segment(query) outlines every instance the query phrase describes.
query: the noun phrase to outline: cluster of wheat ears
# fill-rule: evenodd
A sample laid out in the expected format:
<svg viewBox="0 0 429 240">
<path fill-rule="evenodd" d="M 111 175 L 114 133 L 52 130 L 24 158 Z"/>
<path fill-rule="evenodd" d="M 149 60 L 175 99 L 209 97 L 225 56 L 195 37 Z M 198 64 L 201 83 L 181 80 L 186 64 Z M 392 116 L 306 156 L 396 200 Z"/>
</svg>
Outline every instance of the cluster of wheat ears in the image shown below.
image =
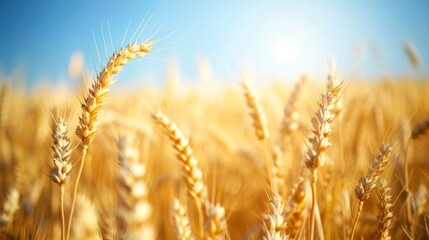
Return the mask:
<svg viewBox="0 0 429 240">
<path fill-rule="evenodd" d="M 112 55 L 95 79 L 81 101 L 79 118 L 72 116 L 74 98 L 68 96 L 69 92 L 40 91 L 35 94 L 28 94 L 2 83 L 0 95 L 0 201 L 0 238 L 6 239 L 287 239 L 427 239 L 429 235 L 429 211 L 427 185 L 429 181 L 428 140 L 424 134 L 429 125 L 428 83 L 424 80 L 406 79 L 398 81 L 387 80 L 376 82 L 344 81 L 333 67 L 323 85 L 315 84 L 305 75 L 293 88 L 280 84 L 258 88 L 265 94 L 258 96 L 255 86 L 247 78 L 242 81 L 241 90 L 226 84 L 189 88 L 172 84 L 162 90 L 147 89 L 130 96 L 110 94 L 110 86 L 127 63 L 152 51 L 153 41 L 128 44 Z M 72 124 L 77 124 L 75 135 L 68 131 Z M 47 120 L 45 112 L 52 112 L 52 119 Z"/>
</svg>

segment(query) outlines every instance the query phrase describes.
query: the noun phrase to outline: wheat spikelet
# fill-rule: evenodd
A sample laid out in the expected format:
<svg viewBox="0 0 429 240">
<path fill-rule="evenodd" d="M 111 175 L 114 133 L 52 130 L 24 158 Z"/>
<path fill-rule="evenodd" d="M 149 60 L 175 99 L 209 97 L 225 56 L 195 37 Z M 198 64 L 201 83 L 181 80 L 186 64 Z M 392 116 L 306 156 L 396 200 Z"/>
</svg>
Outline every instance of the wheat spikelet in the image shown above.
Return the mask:
<svg viewBox="0 0 429 240">
<path fill-rule="evenodd" d="M 118 157 L 120 165 L 119 173 L 117 178 L 119 197 L 119 205 L 117 211 L 118 232 L 119 232 L 120 239 L 155 239 L 155 234 L 150 222 L 152 209 L 148 201 L 148 190 L 144 179 L 146 170 L 144 164 L 139 161 L 140 154 L 138 150 L 132 147 L 128 139 L 124 137 L 120 137 L 117 142 L 118 152 Z"/>
<path fill-rule="evenodd" d="M 114 77 L 123 69 L 124 65 L 134 58 L 142 56 L 146 53 L 151 52 L 152 44 L 151 40 L 140 44 L 136 43 L 127 45 L 125 48 L 122 48 L 110 58 L 108 62 L 98 75 L 96 80 L 93 84 L 82 104 L 82 114 L 79 119 L 79 125 L 76 130 L 76 133 L 80 138 L 84 145 L 88 145 L 92 142 L 95 134 L 102 109 L 106 98 L 109 93 L 109 87 L 114 81 Z"/>
<path fill-rule="evenodd" d="M 52 136 L 53 142 L 50 148 L 53 150 L 53 154 L 51 157 L 53 161 L 54 165 L 52 168 L 49 176 L 52 181 L 60 186 L 64 185 L 69 181 L 72 167 L 70 160 L 71 154 L 72 152 L 70 148 L 70 140 L 68 136 L 68 127 L 65 122 L 64 118 L 60 117 L 55 120 L 55 129 L 53 129 Z"/>
<path fill-rule="evenodd" d="M 172 211 L 173 223 L 176 235 L 176 239 L 179 240 L 191 240 L 195 239 L 195 238 L 192 233 L 190 222 L 189 218 L 185 209 L 180 203 L 178 199 L 174 199 Z"/>
<path fill-rule="evenodd" d="M 204 216 L 204 240 L 221 240 L 226 239 L 227 229 L 227 222 L 225 216 L 225 209 L 219 204 L 213 204 L 208 201 L 204 201 L 202 205 Z"/>
<path fill-rule="evenodd" d="M 393 205 L 392 200 L 391 190 L 388 186 L 387 182 L 384 180 L 380 180 L 378 185 L 379 189 L 379 201 L 378 206 L 379 210 L 379 214 L 377 218 L 377 223 L 378 229 L 375 237 L 373 238 L 376 240 L 390 240 L 391 238 L 389 234 L 390 229 L 392 224 L 393 213 L 391 209 Z"/>
<path fill-rule="evenodd" d="M 406 42 L 404 45 L 405 50 L 408 58 L 411 63 L 415 69 L 419 69 L 421 65 L 421 59 L 419 54 L 417 50 L 414 45 L 410 42 Z"/>
<path fill-rule="evenodd" d="M 267 139 L 269 135 L 268 134 L 268 130 L 266 117 L 255 91 L 248 81 L 244 81 L 242 82 L 242 86 L 244 93 L 245 99 L 250 112 L 250 116 L 252 117 L 254 130 L 257 137 L 260 141 Z"/>
<path fill-rule="evenodd" d="M 170 139 L 173 143 L 173 146 L 177 153 L 177 157 L 179 161 L 183 164 L 183 176 L 186 182 L 189 195 L 201 203 L 207 196 L 207 191 L 205 186 L 202 180 L 202 172 L 198 166 L 198 162 L 194 156 L 191 148 L 189 144 L 189 140 L 184 137 L 182 133 L 178 128 L 176 124 L 172 121 L 160 111 L 157 111 L 153 116 L 154 120 L 162 126 Z"/>
<path fill-rule="evenodd" d="M 2 227 L 12 223 L 13 221 L 15 212 L 19 209 L 19 203 L 20 195 L 18 189 L 12 186 L 9 190 L 6 200 L 3 203 L 3 207 L 2 211 L 0 215 L 0 227 Z"/>
<path fill-rule="evenodd" d="M 426 119 L 415 125 L 412 131 L 411 139 L 418 139 L 420 136 L 425 134 L 427 129 L 429 128 L 429 119 Z"/>
<path fill-rule="evenodd" d="M 284 204 L 282 200 L 282 197 L 276 194 L 272 194 L 270 202 L 270 212 L 267 214 L 266 219 L 264 226 L 264 233 L 263 240 L 284 240 L 289 238 L 285 234 L 285 229 L 286 225 L 284 208 Z"/>
</svg>

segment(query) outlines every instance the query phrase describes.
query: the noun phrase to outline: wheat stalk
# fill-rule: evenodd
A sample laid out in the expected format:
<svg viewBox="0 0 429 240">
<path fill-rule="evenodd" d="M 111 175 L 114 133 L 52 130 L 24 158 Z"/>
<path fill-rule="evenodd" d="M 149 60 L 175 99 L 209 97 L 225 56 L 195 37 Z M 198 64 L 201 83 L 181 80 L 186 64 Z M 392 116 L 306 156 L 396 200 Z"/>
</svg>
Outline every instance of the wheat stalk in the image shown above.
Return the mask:
<svg viewBox="0 0 429 240">
<path fill-rule="evenodd" d="M 358 184 L 355 188 L 355 196 L 359 201 L 358 210 L 354 222 L 352 230 L 351 239 L 353 238 L 358 220 L 360 215 L 363 208 L 364 201 L 368 199 L 371 191 L 375 188 L 378 180 L 386 165 L 390 159 L 390 156 L 392 152 L 392 147 L 389 145 L 381 145 L 379 151 L 372 164 L 369 168 L 365 177 L 361 177 Z"/>
<path fill-rule="evenodd" d="M 262 145 L 262 151 L 263 151 L 266 164 L 266 168 L 269 182 L 271 187 L 274 187 L 273 183 L 272 168 L 272 161 L 270 157 L 269 149 L 270 149 L 268 141 L 269 134 L 266 117 L 261 104 L 260 103 L 255 91 L 252 85 L 247 81 L 243 81 L 242 86 L 247 105 L 250 113 L 250 115 L 253 121 L 253 126 L 255 133 L 257 137 L 260 141 Z M 276 189 L 274 188 L 271 190 L 276 191 Z"/>
<path fill-rule="evenodd" d="M 100 240 L 102 239 L 98 224 L 98 215 L 94 205 L 87 197 L 86 195 L 80 195 L 77 199 L 77 203 L 78 209 L 76 216 L 76 220 L 79 224 L 73 227 L 72 236 L 73 239 L 91 239 Z"/>
<path fill-rule="evenodd" d="M 80 138 L 82 145 L 82 151 L 79 168 L 73 193 L 73 197 L 67 231 L 67 239 L 69 239 L 70 228 L 72 223 L 73 215 L 79 182 L 83 169 L 85 161 L 85 158 L 89 144 L 93 141 L 106 98 L 109 94 L 109 89 L 114 80 L 115 76 L 120 72 L 127 63 L 136 57 L 140 57 L 152 50 L 152 41 L 145 41 L 147 42 L 129 44 L 124 48 L 122 48 L 111 56 L 106 65 L 99 74 L 89 90 L 88 94 L 81 105 L 82 113 L 79 119 L 79 124 L 76 130 L 76 135 Z"/>
<path fill-rule="evenodd" d="M 283 145 L 287 144 L 291 141 L 291 136 L 300 126 L 299 122 L 300 116 L 297 110 L 297 103 L 299 99 L 303 85 L 308 81 L 308 76 L 304 75 L 299 82 L 295 85 L 289 98 L 286 106 L 283 112 L 283 118 L 281 124 L 281 129 L 280 131 L 282 136 L 281 139 L 284 143 Z"/>
<path fill-rule="evenodd" d="M 133 144 L 125 137 L 120 137 L 117 141 L 119 165 L 120 163 L 119 173 L 117 177 L 119 200 L 119 205 L 116 212 L 117 218 L 119 235 L 121 239 L 155 239 L 155 235 L 153 227 L 150 224 L 150 220 L 152 213 L 152 209 L 150 204 L 148 201 L 148 191 L 145 180 L 146 167 L 143 163 L 139 161 L 140 154 L 138 150 L 130 145 Z"/>
<path fill-rule="evenodd" d="M 301 229 L 304 219 L 308 212 L 307 207 L 309 189 L 309 185 L 307 181 L 302 177 L 300 177 L 292 190 L 291 199 L 289 200 L 288 207 L 286 210 L 286 214 L 287 226 L 286 231 L 291 239 L 297 239 L 299 231 Z"/>
<path fill-rule="evenodd" d="M 189 140 L 185 138 L 183 134 L 174 122 L 173 122 L 166 116 L 160 111 L 158 111 L 152 115 L 155 121 L 162 126 L 170 139 L 173 143 L 173 148 L 176 150 L 178 159 L 182 164 L 183 177 L 187 185 L 188 194 L 193 198 L 196 204 L 200 219 L 200 233 L 203 234 L 203 226 L 202 203 L 206 202 L 207 194 L 207 190 L 205 185 L 202 179 L 203 175 L 202 172 L 198 166 L 198 160 L 194 157 L 193 152 L 189 144 Z"/>
<path fill-rule="evenodd" d="M 319 107 L 311 121 L 312 123 L 312 130 L 313 136 L 309 138 L 309 145 L 306 152 L 306 159 L 305 163 L 307 167 L 311 172 L 312 202 L 312 208 L 310 218 L 311 228 L 310 239 L 313 239 L 314 233 L 315 214 L 317 205 L 317 193 L 316 186 L 318 175 L 317 170 L 325 165 L 327 159 L 326 154 L 327 150 L 331 145 L 329 138 L 332 123 L 337 113 L 336 106 L 341 96 L 340 92 L 341 92 L 343 82 L 339 80 L 337 73 L 329 73 L 328 77 L 326 93 L 321 95 L 321 99 L 319 102 Z"/>
<path fill-rule="evenodd" d="M 270 204 L 270 212 L 267 214 L 266 219 L 264 226 L 264 231 L 263 240 L 283 240 L 288 239 L 285 233 L 286 222 L 285 217 L 285 213 L 284 204 L 282 200 L 282 197 L 274 193 L 271 197 Z"/>
<path fill-rule="evenodd" d="M 3 207 L 2 212 L 0 215 L 0 227 L 2 227 L 12 223 L 13 221 L 14 216 L 15 212 L 19 209 L 19 203 L 20 195 L 18 189 L 15 187 L 11 187 L 8 192 L 6 200 L 3 203 Z"/>
<path fill-rule="evenodd" d="M 226 239 L 227 229 L 227 222 L 225 216 L 225 209 L 219 204 L 213 204 L 208 201 L 204 201 L 202 205 L 204 216 L 205 221 L 204 228 L 204 240 L 221 240 Z"/>
<path fill-rule="evenodd" d="M 65 123 L 64 118 L 60 117 L 58 119 L 54 119 L 55 125 L 52 135 L 53 142 L 50 148 L 53 150 L 53 154 L 51 157 L 53 161 L 54 165 L 51 170 L 50 175 L 50 179 L 55 183 L 59 185 L 60 189 L 60 200 L 61 222 L 61 239 L 64 240 L 65 238 L 65 224 L 64 201 L 64 188 L 65 184 L 69 181 L 71 173 L 72 167 L 70 160 L 71 155 L 72 151 L 70 147 L 70 140 L 68 136 L 68 127 Z"/>
<path fill-rule="evenodd" d="M 255 133 L 258 139 L 262 141 L 268 138 L 269 134 L 268 130 L 266 117 L 255 91 L 248 81 L 243 81 L 242 86 L 247 105 L 250 113 L 250 115 L 253 121 L 253 125 Z"/>
<path fill-rule="evenodd" d="M 391 190 L 388 186 L 387 182 L 384 180 L 380 180 L 378 185 L 379 189 L 379 204 L 378 202 L 379 213 L 377 219 L 377 223 L 378 229 L 375 237 L 373 238 L 376 240 L 390 240 L 391 238 L 389 234 L 389 231 L 392 226 L 393 213 L 391 209 L 393 205 L 392 200 Z"/>
<path fill-rule="evenodd" d="M 175 229 L 176 237 L 177 240 L 194 240 L 195 238 L 192 233 L 190 222 L 188 215 L 185 209 L 180 203 L 179 199 L 174 199 L 173 204 L 172 213 L 174 229 Z"/>
</svg>

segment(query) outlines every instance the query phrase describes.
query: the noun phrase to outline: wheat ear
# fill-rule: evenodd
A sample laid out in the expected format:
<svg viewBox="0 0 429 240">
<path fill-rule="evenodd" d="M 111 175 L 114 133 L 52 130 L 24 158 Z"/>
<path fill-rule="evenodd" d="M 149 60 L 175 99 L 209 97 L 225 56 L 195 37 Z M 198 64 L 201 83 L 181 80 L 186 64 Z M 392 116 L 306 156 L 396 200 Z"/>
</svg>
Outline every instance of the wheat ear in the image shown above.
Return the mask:
<svg viewBox="0 0 429 240">
<path fill-rule="evenodd" d="M 287 226 L 286 231 L 291 239 L 296 239 L 301 228 L 305 217 L 308 211 L 307 208 L 308 204 L 307 203 L 308 196 L 310 191 L 308 182 L 302 177 L 300 177 L 292 190 L 291 198 L 288 203 L 288 207 L 286 213 L 287 222 Z"/>
<path fill-rule="evenodd" d="M 64 118 L 60 117 L 54 120 L 56 124 L 53 130 L 52 135 L 53 142 L 51 146 L 53 153 L 51 157 L 54 165 L 51 170 L 50 175 L 50 179 L 55 183 L 59 185 L 60 189 L 60 200 L 61 222 L 61 239 L 64 240 L 65 238 L 65 224 L 64 201 L 64 188 L 65 184 L 69 181 L 71 173 L 72 167 L 70 160 L 71 155 L 72 151 L 70 147 L 70 140 L 68 136 L 68 127 L 65 123 Z"/>
<path fill-rule="evenodd" d="M 202 178 L 203 177 L 202 172 L 198 166 L 198 160 L 194 157 L 193 152 L 189 144 L 189 140 L 185 138 L 183 134 L 174 122 L 173 122 L 166 116 L 160 111 L 153 114 L 154 120 L 162 126 L 170 139 L 173 143 L 173 146 L 177 153 L 177 158 L 182 164 L 183 177 L 187 185 L 188 194 L 193 198 L 196 204 L 200 219 L 200 235 L 204 232 L 203 224 L 202 205 L 206 200 L 207 196 L 207 190 Z"/>
<path fill-rule="evenodd" d="M 109 93 L 109 89 L 114 80 L 115 76 L 119 73 L 128 62 L 137 57 L 140 57 L 152 50 L 152 41 L 147 41 L 142 43 L 136 43 L 130 44 L 123 48 L 122 48 L 111 56 L 106 65 L 99 74 L 89 90 L 88 94 L 81 105 L 82 113 L 79 119 L 79 124 L 76 130 L 76 134 L 80 138 L 82 145 L 82 151 L 79 168 L 73 193 L 73 197 L 67 231 L 67 239 L 69 239 L 70 230 L 72 221 L 78 187 L 81 174 L 84 166 L 85 158 L 89 144 L 93 141 L 101 113 L 107 97 Z"/>
<path fill-rule="evenodd" d="M 225 216 L 225 209 L 219 204 L 213 204 L 206 200 L 203 202 L 202 206 L 204 214 L 204 240 L 219 240 L 226 239 L 227 229 L 227 222 Z"/>
<path fill-rule="evenodd" d="M 297 110 L 297 103 L 299 99 L 303 85 L 304 83 L 308 81 L 308 76 L 304 75 L 298 83 L 296 83 L 289 98 L 286 106 L 283 112 L 283 118 L 281 124 L 281 136 L 280 140 L 283 142 L 282 146 L 288 144 L 291 140 L 291 136 L 300 126 L 299 122 L 300 116 Z"/>
<path fill-rule="evenodd" d="M 281 196 L 274 193 L 271 197 L 270 204 L 270 212 L 267 214 L 266 219 L 264 226 L 264 233 L 263 240 L 283 240 L 287 239 L 285 232 L 286 225 L 285 214 L 284 204 Z"/>
<path fill-rule="evenodd" d="M 369 168 L 365 177 L 361 177 L 358 184 L 355 188 L 355 196 L 359 201 L 358 210 L 354 222 L 351 235 L 351 239 L 353 239 L 359 217 L 362 211 L 363 207 L 364 201 L 368 199 L 371 191 L 375 188 L 378 180 L 386 165 L 390 159 L 390 156 L 392 152 L 392 147 L 389 145 L 381 145 L 379 151 L 372 164 Z"/>
<path fill-rule="evenodd" d="M 329 140 L 329 136 L 331 133 L 331 126 L 336 114 L 335 107 L 341 96 L 340 92 L 341 92 L 343 82 L 339 80 L 337 73 L 330 73 L 328 76 L 328 80 L 326 86 L 327 88 L 326 93 L 321 95 L 321 99 L 319 102 L 319 107 L 311 121 L 312 123 L 312 130 L 313 136 L 308 139 L 310 144 L 306 152 L 306 160 L 305 162 L 307 167 L 311 172 L 312 203 L 312 208 L 310 218 L 311 228 L 310 239 L 313 239 L 314 233 L 315 215 L 317 204 L 317 193 L 316 186 L 318 174 L 317 170 L 325 165 L 326 161 L 326 153 L 331 144 Z"/>
<path fill-rule="evenodd" d="M 3 203 L 3 207 L 2 212 L 0 215 L 0 227 L 2 227 L 12 223 L 14 216 L 15 212 L 19 209 L 19 203 L 20 195 L 18 189 L 15 187 L 11 187 L 13 188 L 10 188 L 6 199 Z"/>
<path fill-rule="evenodd" d="M 89 239 L 100 240 L 102 239 L 100 230 L 98 224 L 98 215 L 95 206 L 85 194 L 83 194 L 78 196 L 77 201 L 78 210 L 76 216 L 76 220 L 79 224 L 74 227 L 72 233 L 72 239 Z"/>
<path fill-rule="evenodd" d="M 280 196 L 282 200 L 285 195 L 286 184 L 285 177 L 286 176 L 284 168 L 285 166 L 283 157 L 283 153 L 280 148 L 278 145 L 274 146 L 272 155 L 273 163 L 272 169 L 271 169 L 273 177 L 273 181 L 272 183 L 273 187 Z"/>
<path fill-rule="evenodd" d="M 413 67 L 417 70 L 419 69 L 421 65 L 421 61 L 420 56 L 417 50 L 414 45 L 410 42 L 407 42 L 403 44 L 408 58 Z"/>
<path fill-rule="evenodd" d="M 192 233 L 190 222 L 188 215 L 185 209 L 180 203 L 179 199 L 174 199 L 172 211 L 173 223 L 176 235 L 176 239 L 179 240 L 194 240 L 195 238 Z"/>
<path fill-rule="evenodd" d="M 376 234 L 374 238 L 376 240 L 390 240 L 391 238 L 389 234 L 390 229 L 392 224 L 393 213 L 391 209 L 393 205 L 392 202 L 392 197 L 391 190 L 388 186 L 387 182 L 384 180 L 380 180 L 378 185 L 379 191 L 379 204 L 378 202 L 379 213 L 377 219 L 377 223 L 378 229 Z"/>
<path fill-rule="evenodd" d="M 245 98 L 251 117 L 253 121 L 253 126 L 255 133 L 257 137 L 260 141 L 262 145 L 262 149 L 263 151 L 266 164 L 266 168 L 269 182 L 271 187 L 273 187 L 272 164 L 271 157 L 269 151 L 269 145 L 268 141 L 269 133 L 265 113 L 253 87 L 247 80 L 242 82 L 242 86 Z M 273 191 L 277 191 L 274 188 Z"/>
<path fill-rule="evenodd" d="M 148 201 L 148 189 L 145 180 L 146 167 L 140 160 L 140 152 L 132 146 L 132 142 L 125 137 L 121 137 L 117 140 L 118 156 L 120 166 L 117 178 L 119 198 L 119 205 L 116 213 L 119 231 L 119 235 L 121 239 L 155 239 L 155 233 L 153 228 L 150 224 L 150 220 L 152 213 L 152 209 L 150 204 Z"/>
</svg>

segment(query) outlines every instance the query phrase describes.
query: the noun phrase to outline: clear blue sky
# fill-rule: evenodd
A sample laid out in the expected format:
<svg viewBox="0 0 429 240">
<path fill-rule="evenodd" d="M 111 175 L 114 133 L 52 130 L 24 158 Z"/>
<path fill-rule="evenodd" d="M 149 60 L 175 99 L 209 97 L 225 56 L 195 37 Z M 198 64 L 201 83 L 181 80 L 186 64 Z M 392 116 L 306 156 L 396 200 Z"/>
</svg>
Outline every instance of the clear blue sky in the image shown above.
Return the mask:
<svg viewBox="0 0 429 240">
<path fill-rule="evenodd" d="M 306 71 L 323 71 L 326 67 L 329 57 L 334 57 L 343 71 L 372 75 L 383 74 L 406 74 L 413 73 L 403 50 L 403 41 L 408 40 L 414 43 L 423 60 L 422 73 L 428 73 L 429 45 L 429 1 L 402 1 L 396 0 L 384 1 L 362 0 L 340 1 L 196 1 L 115 1 L 111 0 L 97 1 L 25 1 L 1 0 L 0 5 L 0 70 L 7 75 L 17 68 L 24 69 L 28 80 L 33 83 L 42 79 L 68 79 L 68 65 L 71 54 L 76 51 L 84 52 L 85 66 L 94 72 L 99 65 L 93 34 L 103 56 L 104 52 L 102 33 L 103 28 L 109 51 L 111 47 L 107 25 L 109 23 L 114 46 L 118 47 L 130 22 L 128 40 L 146 14 L 154 14 L 140 40 L 152 35 L 158 27 L 163 26 L 154 39 L 160 38 L 178 29 L 173 36 L 158 44 L 167 46 L 163 50 L 153 53 L 151 58 L 137 62 L 127 69 L 121 78 L 136 79 L 146 76 L 162 80 L 165 73 L 165 64 L 170 61 L 178 61 L 183 76 L 194 80 L 197 75 L 195 60 L 200 56 L 207 56 L 212 63 L 214 73 L 227 77 L 239 72 L 241 67 L 250 67 L 257 76 L 294 76 Z M 377 64 L 371 52 L 375 45 L 383 53 L 383 65 Z M 358 46 L 366 49 L 362 55 L 356 54 Z"/>
</svg>

